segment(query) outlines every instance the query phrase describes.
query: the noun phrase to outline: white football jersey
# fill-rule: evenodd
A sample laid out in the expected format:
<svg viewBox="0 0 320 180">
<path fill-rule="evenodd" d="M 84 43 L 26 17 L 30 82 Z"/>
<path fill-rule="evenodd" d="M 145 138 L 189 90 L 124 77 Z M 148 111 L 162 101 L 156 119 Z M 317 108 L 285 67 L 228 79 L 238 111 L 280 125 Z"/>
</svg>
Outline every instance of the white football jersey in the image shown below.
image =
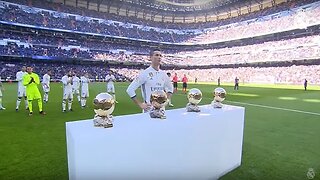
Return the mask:
<svg viewBox="0 0 320 180">
<path fill-rule="evenodd" d="M 80 78 L 76 76 L 73 76 L 73 82 L 72 87 L 73 89 L 78 90 L 80 87 Z"/>
<path fill-rule="evenodd" d="M 27 75 L 27 72 L 20 71 L 16 73 L 16 79 L 18 82 L 18 88 L 24 88 L 25 86 L 24 87 L 22 80 L 23 82 L 23 77 L 26 73 Z"/>
<path fill-rule="evenodd" d="M 42 83 L 42 84 L 48 86 L 49 88 L 50 82 L 50 75 L 46 74 L 43 76 Z"/>
<path fill-rule="evenodd" d="M 108 74 L 105 78 L 106 81 L 108 85 L 113 85 L 115 80 L 116 80 L 114 75 L 111 74 L 111 75 Z"/>
<path fill-rule="evenodd" d="M 87 92 L 89 90 L 88 85 L 90 81 L 87 77 L 83 76 L 82 75 L 80 79 L 81 85 L 81 92 L 85 92 L 86 91 Z"/>
<path fill-rule="evenodd" d="M 72 77 L 69 77 L 66 75 L 62 77 L 61 81 L 63 84 L 63 91 L 66 92 L 72 92 Z"/>
<path fill-rule="evenodd" d="M 127 91 L 128 95 L 132 98 L 136 96 L 135 90 L 136 91 L 141 85 L 141 90 L 142 96 L 144 100 L 146 103 L 150 103 L 150 97 L 152 92 L 164 90 L 170 93 L 174 92 L 173 91 L 173 86 L 170 79 L 164 71 L 160 70 L 158 71 L 153 68 L 150 65 L 150 67 L 142 71 L 135 80 L 131 83 L 127 89 Z"/>
</svg>

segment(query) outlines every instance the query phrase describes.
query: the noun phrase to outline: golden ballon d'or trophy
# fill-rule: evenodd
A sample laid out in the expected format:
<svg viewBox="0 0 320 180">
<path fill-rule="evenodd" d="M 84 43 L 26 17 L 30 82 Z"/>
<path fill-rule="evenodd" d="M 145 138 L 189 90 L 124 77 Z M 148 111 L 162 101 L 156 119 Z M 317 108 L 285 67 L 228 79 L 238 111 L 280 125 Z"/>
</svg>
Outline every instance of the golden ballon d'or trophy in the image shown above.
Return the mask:
<svg viewBox="0 0 320 180">
<path fill-rule="evenodd" d="M 195 88 L 191 88 L 193 89 L 190 89 L 187 95 L 188 100 L 189 102 L 186 106 L 187 112 L 200 112 L 200 107 L 198 105 L 202 99 L 202 93 L 199 89 Z"/>
<path fill-rule="evenodd" d="M 95 98 L 93 102 L 95 115 L 93 120 L 95 128 L 96 127 L 100 127 L 109 128 L 113 127 L 113 121 L 112 112 L 114 111 L 115 105 L 115 101 L 113 97 L 108 93 L 99 93 Z"/>
<path fill-rule="evenodd" d="M 151 118 L 155 118 L 166 119 L 165 110 L 165 106 L 167 103 L 167 94 L 163 91 L 154 91 L 153 93 L 152 91 L 150 98 L 151 108 L 150 113 L 149 113 Z"/>
<path fill-rule="evenodd" d="M 223 106 L 222 101 L 224 101 L 226 97 L 226 93 L 227 94 L 225 90 L 226 89 L 224 89 L 220 87 L 219 87 L 215 89 L 213 93 L 214 100 L 211 102 L 213 103 L 211 103 L 214 108 L 222 108 Z"/>
</svg>

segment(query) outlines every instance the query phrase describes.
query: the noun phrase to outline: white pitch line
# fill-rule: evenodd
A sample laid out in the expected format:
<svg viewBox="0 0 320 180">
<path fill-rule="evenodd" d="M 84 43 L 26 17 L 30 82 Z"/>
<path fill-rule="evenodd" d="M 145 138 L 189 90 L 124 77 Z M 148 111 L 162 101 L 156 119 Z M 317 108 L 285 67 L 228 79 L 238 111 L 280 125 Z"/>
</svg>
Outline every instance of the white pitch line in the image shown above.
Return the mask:
<svg viewBox="0 0 320 180">
<path fill-rule="evenodd" d="M 268 106 L 256 104 L 246 103 L 241 102 L 229 101 L 225 101 L 228 102 L 238 104 L 240 104 L 252 106 L 265 108 L 272 109 L 287 111 L 301 113 L 315 115 L 320 116 L 320 113 L 311 112 L 298 110 L 294 109 L 290 109 L 277 107 Z"/>
</svg>

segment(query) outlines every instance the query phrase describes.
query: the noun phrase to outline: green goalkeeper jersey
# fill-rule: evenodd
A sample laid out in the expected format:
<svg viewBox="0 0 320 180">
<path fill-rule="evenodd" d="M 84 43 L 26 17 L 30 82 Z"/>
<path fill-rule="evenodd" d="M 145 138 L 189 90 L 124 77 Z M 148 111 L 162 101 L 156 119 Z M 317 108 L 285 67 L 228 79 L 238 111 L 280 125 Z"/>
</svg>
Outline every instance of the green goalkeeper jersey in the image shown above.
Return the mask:
<svg viewBox="0 0 320 180">
<path fill-rule="evenodd" d="M 28 100 L 31 100 L 41 98 L 41 96 L 40 92 L 38 88 L 39 83 L 40 85 L 40 80 L 38 75 L 34 73 L 28 74 L 30 73 L 23 75 L 23 85 L 26 86 L 26 92 Z"/>
</svg>

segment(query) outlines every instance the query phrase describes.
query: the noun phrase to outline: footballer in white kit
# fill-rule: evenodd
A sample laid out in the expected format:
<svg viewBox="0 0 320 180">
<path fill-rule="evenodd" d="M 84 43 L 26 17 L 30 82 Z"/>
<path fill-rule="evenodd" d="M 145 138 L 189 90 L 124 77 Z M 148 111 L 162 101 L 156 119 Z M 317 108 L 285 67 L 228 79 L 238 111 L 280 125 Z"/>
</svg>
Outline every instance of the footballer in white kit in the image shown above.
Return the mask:
<svg viewBox="0 0 320 180">
<path fill-rule="evenodd" d="M 3 107 L 2 102 L 2 97 L 3 95 L 2 94 L 3 88 L 4 90 L 3 86 L 2 81 L 0 76 L 0 110 L 4 110 L 7 109 Z"/>
<path fill-rule="evenodd" d="M 111 94 L 113 97 L 116 103 L 119 103 L 116 101 L 115 90 L 114 83 L 116 80 L 115 76 L 109 71 L 106 77 L 105 78 L 105 79 L 107 83 L 107 92 Z"/>
<path fill-rule="evenodd" d="M 136 104 L 142 109 L 146 112 L 150 109 L 150 97 L 152 92 L 161 90 L 166 91 L 169 99 L 170 99 L 171 96 L 173 92 L 173 86 L 170 79 L 164 71 L 160 70 L 160 66 L 161 58 L 162 56 L 160 51 L 159 50 L 155 50 L 150 52 L 151 63 L 152 61 L 151 66 L 141 72 L 135 80 L 131 83 L 127 89 L 127 93 Z M 140 87 L 141 87 L 141 91 L 144 102 L 139 101 L 136 97 L 136 93 L 134 92 Z"/>
<path fill-rule="evenodd" d="M 50 89 L 51 72 L 50 70 L 49 70 L 43 77 L 42 81 L 42 85 L 44 93 L 44 97 L 43 100 L 46 104 L 48 101 L 48 100 Z"/>
<path fill-rule="evenodd" d="M 20 104 L 22 99 L 23 96 L 25 100 L 25 109 L 28 110 L 28 104 L 26 92 L 26 86 L 23 85 L 23 76 L 27 74 L 26 69 L 26 68 L 27 67 L 23 66 L 20 71 L 16 73 L 16 79 L 18 82 L 18 97 L 16 103 L 16 111 L 20 110 L 19 109 Z"/>
<path fill-rule="evenodd" d="M 75 72 L 73 75 L 72 89 L 73 93 L 73 94 L 77 96 L 77 99 L 79 103 L 80 101 L 80 78 L 76 76 Z"/>
<path fill-rule="evenodd" d="M 71 111 L 72 111 L 73 94 L 72 86 L 73 80 L 72 72 L 70 71 L 68 74 L 62 77 L 61 81 L 63 84 L 63 97 L 62 108 L 64 113 L 66 110 L 66 103 L 68 99 L 68 110 Z"/>
<path fill-rule="evenodd" d="M 83 109 L 86 105 L 86 101 L 89 96 L 89 87 L 90 79 L 89 81 L 89 76 L 86 72 L 86 74 L 80 77 L 81 87 L 81 106 Z"/>
</svg>

